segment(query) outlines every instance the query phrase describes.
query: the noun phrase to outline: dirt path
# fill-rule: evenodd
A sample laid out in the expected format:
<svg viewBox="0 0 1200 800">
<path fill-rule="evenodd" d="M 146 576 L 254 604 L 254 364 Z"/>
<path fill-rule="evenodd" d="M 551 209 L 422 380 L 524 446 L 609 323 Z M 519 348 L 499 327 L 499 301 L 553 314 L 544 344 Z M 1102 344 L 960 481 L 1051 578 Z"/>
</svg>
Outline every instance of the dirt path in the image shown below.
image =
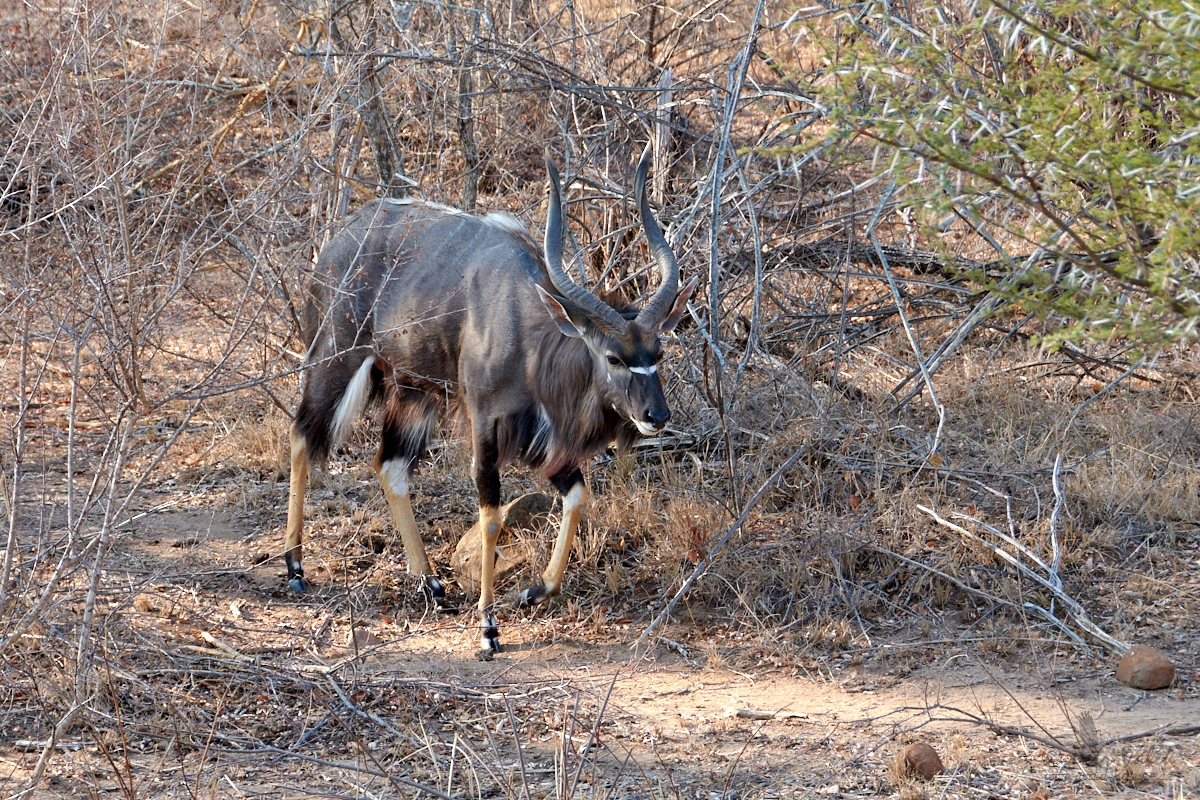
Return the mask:
<svg viewBox="0 0 1200 800">
<path fill-rule="evenodd" d="M 1034 738 L 996 734 L 979 719 L 1077 747 L 1072 725 L 1090 714 L 1102 743 L 1163 728 L 1200 724 L 1200 704 L 1185 663 L 1182 688 L 1143 694 L 1115 681 L 1112 660 L 1068 649 L 1057 665 L 1026 656 L 991 656 L 950 636 L 923 643 L 875 638 L 870 648 L 785 660 L 738 644 L 733 634 L 678 626 L 649 653 L 631 653 L 641 625 L 628 617 L 562 600 L 534 613 L 502 610 L 503 653 L 489 664 L 478 661 L 473 614 L 425 616 L 410 605 L 389 609 L 389 593 L 404 589 L 401 572 L 355 595 L 331 575 L 304 597 L 283 591 L 280 565 L 258 559 L 275 542 L 273 533 L 247 533 L 248 521 L 222 513 L 162 514 L 113 559 L 110 630 L 123 647 L 116 686 L 125 696 L 129 762 L 113 761 L 84 729 L 69 731 L 67 748 L 53 757 L 40 798 L 120 790 L 119 771 L 130 771 L 139 797 L 190 797 L 202 783 L 206 797 L 309 796 L 320 786 L 327 796 L 399 796 L 388 773 L 443 787 L 452 796 L 682 798 L 773 798 L 882 796 L 955 798 L 1097 796 L 1194 798 L 1200 795 L 1200 737 L 1158 736 L 1107 745 L 1095 764 L 1086 764 Z M 898 749 L 917 738 L 935 746 L 946 769 L 930 784 L 901 780 L 889 767 Z M 16 746 L 17 733 L 1 753 L 0 788 L 21 786 L 39 753 Z M 355 650 L 351 630 L 369 630 Z"/>
<path fill-rule="evenodd" d="M 1124 737 L 1161 727 L 1200 725 L 1200 699 L 1172 691 L 1142 692 L 1118 683 L 1101 661 L 1094 672 L 1081 674 L 1075 665 L 1060 665 L 1070 677 L 1055 679 L 1001 665 L 985 665 L 967 654 L 951 655 L 943 665 L 920 669 L 900 680 L 853 671 L 834 677 L 791 674 L 783 670 L 742 671 L 701 666 L 664 647 L 659 654 L 636 658 L 624 644 L 599 645 L 573 639 L 552 643 L 541 637 L 543 625 L 509 625 L 505 630 L 511 640 L 495 663 L 481 664 L 471 656 L 470 633 L 452 627 L 404 638 L 402 656 L 379 655 L 378 666 L 396 675 L 483 684 L 559 680 L 595 694 L 612 694 L 608 706 L 630 716 L 644 730 L 685 730 L 727 719 L 787 721 L 791 724 L 838 723 L 890 728 L 902 719 L 934 706 L 955 707 L 1001 725 L 1035 728 L 1072 739 L 1065 713 L 1091 715 L 1103 740 Z M 1051 665 L 1042 665 L 1046 676 L 1052 673 Z"/>
<path fill-rule="evenodd" d="M 893 784 L 888 764 L 903 744 L 916 738 L 933 743 L 947 765 L 941 789 L 969 793 L 985 787 L 1049 787 L 1063 793 L 1083 784 L 1122 790 L 1150 789 L 1152 782 L 1200 787 L 1200 749 L 1196 737 L 1140 740 L 1136 747 L 1114 743 L 1105 749 L 1098 766 L 1085 767 L 1067 754 L 1028 738 L 996 735 L 967 715 L 1077 747 L 1072 728 L 1084 714 L 1091 717 L 1102 742 L 1160 729 L 1200 724 L 1200 700 L 1177 691 L 1143 693 L 1117 683 L 1106 663 L 1058 665 L 1063 679 L 1046 678 L 1053 670 L 1022 672 L 1010 666 L 988 665 L 960 652 L 902 678 L 843 668 L 803 673 L 781 669 L 740 670 L 702 665 L 670 648 L 634 659 L 625 643 L 598 645 L 581 638 L 558 639 L 552 623 L 531 623 L 508 626 L 509 650 L 489 665 L 473 660 L 471 632 L 451 627 L 405 636 L 396 651 L 384 641 L 366 666 L 400 678 L 496 687 L 498 698 L 527 686 L 560 691 L 565 705 L 574 692 L 605 708 L 601 739 L 615 761 L 627 758 L 640 772 L 687 787 L 718 789 L 723 785 L 755 787 L 767 796 L 790 796 L 815 791 L 830 794 L 884 790 Z M 535 739 L 524 743 L 533 761 L 550 766 L 554 756 Z M 542 741 L 555 741 L 553 729 Z"/>
</svg>

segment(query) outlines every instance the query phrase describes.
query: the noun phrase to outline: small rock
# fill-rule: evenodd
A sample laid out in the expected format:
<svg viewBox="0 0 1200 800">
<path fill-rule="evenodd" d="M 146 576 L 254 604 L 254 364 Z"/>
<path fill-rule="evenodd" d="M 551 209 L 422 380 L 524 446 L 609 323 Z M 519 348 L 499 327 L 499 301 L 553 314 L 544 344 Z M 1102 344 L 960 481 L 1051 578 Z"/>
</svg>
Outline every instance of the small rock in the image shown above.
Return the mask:
<svg viewBox="0 0 1200 800">
<path fill-rule="evenodd" d="M 1137 689 L 1150 690 L 1165 688 L 1171 685 L 1175 677 L 1175 667 L 1160 651 L 1145 645 L 1135 645 L 1127 652 L 1119 663 L 1116 672 L 1116 678 L 1123 683 Z"/>
<path fill-rule="evenodd" d="M 355 627 L 348 642 L 348 648 L 352 651 L 372 646 L 377 644 L 381 641 L 370 629 L 363 627 Z"/>
<path fill-rule="evenodd" d="M 919 775 L 927 781 L 944 770 L 943 764 L 935 749 L 927 743 L 917 742 L 905 746 L 900 750 L 895 759 L 895 768 L 898 773 L 905 776 Z"/>
<path fill-rule="evenodd" d="M 536 530 L 546 523 L 549 514 L 554 504 L 554 498 L 548 494 L 540 492 L 533 492 L 517 497 L 502 509 L 504 526 L 512 530 Z"/>
</svg>

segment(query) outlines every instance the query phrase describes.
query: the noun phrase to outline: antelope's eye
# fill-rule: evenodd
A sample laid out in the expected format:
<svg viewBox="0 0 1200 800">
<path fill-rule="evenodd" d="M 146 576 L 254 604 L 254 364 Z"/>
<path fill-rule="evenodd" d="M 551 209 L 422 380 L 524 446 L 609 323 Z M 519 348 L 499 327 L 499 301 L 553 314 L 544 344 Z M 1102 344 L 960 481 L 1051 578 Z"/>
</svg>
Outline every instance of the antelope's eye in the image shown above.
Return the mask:
<svg viewBox="0 0 1200 800">
<path fill-rule="evenodd" d="M 619 367 L 624 366 L 623 363 L 619 357 L 613 354 L 608 354 L 606 357 L 608 365 L 614 367 Z"/>
</svg>

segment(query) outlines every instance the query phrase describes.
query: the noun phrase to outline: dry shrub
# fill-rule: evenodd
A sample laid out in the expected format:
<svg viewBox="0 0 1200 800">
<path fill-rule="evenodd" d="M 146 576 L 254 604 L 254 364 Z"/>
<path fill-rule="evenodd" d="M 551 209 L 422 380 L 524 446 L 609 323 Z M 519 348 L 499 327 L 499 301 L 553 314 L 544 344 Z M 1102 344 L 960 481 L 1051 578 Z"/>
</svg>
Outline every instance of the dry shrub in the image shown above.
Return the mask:
<svg viewBox="0 0 1200 800">
<path fill-rule="evenodd" d="M 855 246 L 873 218 L 875 235 L 898 246 L 921 245 L 884 200 L 883 167 L 861 143 L 806 153 L 824 126 L 802 93 L 822 69 L 811 40 L 838 33 L 826 20 L 762 27 L 750 63 L 742 65 L 754 3 L 609 4 L 334 4 L 338 16 L 291 3 L 177 4 L 0 5 L 0 411 L 6 540 L 0 592 L 0 689 L 7 693 L 5 728 L 40 741 L 61 730 L 131 754 L 202 753 L 220 733 L 240 747 L 319 745 L 347 759 L 354 745 L 321 719 L 358 720 L 322 677 L 283 669 L 265 689 L 259 667 L 227 658 L 213 669 L 201 634 L 222 624 L 246 651 L 342 653 L 333 634 L 410 589 L 373 473 L 367 424 L 313 481 L 307 544 L 313 578 L 329 592 L 283 602 L 277 558 L 286 492 L 288 411 L 296 401 L 300 304 L 314 254 L 347 212 L 374 195 L 407 191 L 406 181 L 380 177 L 380 119 L 402 157 L 393 163 L 429 199 L 540 221 L 546 146 L 569 174 L 572 228 L 589 283 L 632 300 L 654 285 L 629 206 L 629 167 L 659 120 L 666 130 L 652 195 L 688 274 L 706 278 L 663 363 L 675 429 L 661 441 L 590 467 L 595 500 L 575 550 L 564 601 L 545 613 L 605 625 L 605 608 L 619 605 L 638 627 L 699 563 L 709 566 L 678 617 L 731 637 L 787 658 L 854 645 L 863 630 L 927 637 L 939 626 L 969 626 L 986 651 L 1023 652 L 1031 619 L 1002 610 L 1001 602 L 1047 602 L 987 547 L 934 522 L 920 507 L 969 516 L 1009 533 L 1041 558 L 1048 558 L 1054 457 L 1063 454 L 1065 500 L 1057 528 L 1069 592 L 1093 577 L 1125 581 L 1151 560 L 1179 570 L 1199 512 L 1194 349 L 1167 352 L 1108 389 L 1130 366 L 1119 342 L 1082 352 L 1043 353 L 1028 338 L 1056 324 L 1003 313 L 990 317 L 932 376 L 938 404 L 926 392 L 902 404 L 917 359 L 898 319 L 905 313 L 926 361 L 977 301 L 962 283 L 920 258 L 891 265 L 904 299 L 898 306 L 881 264 Z M 416 511 L 439 564 L 477 513 L 468 462 L 453 424 L 413 482 Z M 357 698 L 412 734 L 420 711 L 444 702 L 422 687 L 379 683 Z M 1171 589 L 1165 579 L 1138 581 L 1087 600 L 1102 621 L 1123 623 L 1122 601 L 1152 609 Z M 776 481 L 719 555 L 707 554 L 762 484 L 801 447 L 805 456 Z M 672 107 L 657 110 L 655 86 L 668 66 L 676 76 Z M 504 474 L 506 498 L 539 485 L 535 476 L 513 469 Z M 701 653 L 712 667 L 749 657 L 714 642 Z M 986 245 L 957 228 L 948 232 L 967 257 L 981 257 Z M 551 532 L 533 541 L 527 580 L 547 559 Z M 726 102 L 741 65 L 755 101 Z M 231 615 L 234 600 L 261 602 L 257 621 Z M 444 739 L 422 733 L 428 753 L 458 753 Z M 373 728 L 403 760 L 411 743 Z M 424 608 L 400 604 L 406 622 L 422 625 Z M 213 541 L 216 514 L 227 513 L 225 538 Z"/>
</svg>

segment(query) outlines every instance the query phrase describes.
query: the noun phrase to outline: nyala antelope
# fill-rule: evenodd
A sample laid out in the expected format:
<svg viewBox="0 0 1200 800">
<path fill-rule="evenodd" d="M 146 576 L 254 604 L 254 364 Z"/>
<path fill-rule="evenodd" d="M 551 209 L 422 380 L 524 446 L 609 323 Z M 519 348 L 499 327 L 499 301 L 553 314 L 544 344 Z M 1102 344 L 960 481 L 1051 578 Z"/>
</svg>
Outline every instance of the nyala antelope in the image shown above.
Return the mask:
<svg viewBox="0 0 1200 800">
<path fill-rule="evenodd" d="M 548 158 L 549 198 L 543 257 L 521 223 L 505 215 L 474 216 L 439 205 L 412 200 L 378 200 L 359 210 L 321 251 L 303 325 L 308 342 L 302 397 L 290 432 L 291 476 L 284 558 L 290 587 L 305 591 L 301 538 L 308 465 L 325 461 L 331 448 L 347 436 L 357 416 L 374 400 L 382 404 L 382 434 L 374 466 L 405 549 L 409 572 L 423 576 L 426 595 L 442 605 L 446 590 L 433 571 L 417 528 L 408 490 L 413 469 L 425 453 L 441 411 L 449 407 L 466 411 L 478 497 L 482 547 L 479 611 L 482 627 L 482 659 L 501 650 L 493 608 L 494 561 L 500 525 L 500 468 L 518 460 L 538 470 L 563 496 L 562 520 L 553 552 L 540 581 L 519 593 L 520 604 L 537 605 L 558 594 L 587 495 L 581 465 L 614 442 L 626 446 L 637 436 L 661 433 L 670 417 L 658 369 L 662 336 L 675 328 L 695 287 L 695 279 L 680 292 L 678 263 L 651 211 L 645 190 L 650 158 L 649 148 L 636 167 L 635 190 L 641 223 L 660 276 L 658 289 L 640 311 L 622 314 L 568 277 L 563 266 L 563 212 L 558 172 Z"/>
</svg>

